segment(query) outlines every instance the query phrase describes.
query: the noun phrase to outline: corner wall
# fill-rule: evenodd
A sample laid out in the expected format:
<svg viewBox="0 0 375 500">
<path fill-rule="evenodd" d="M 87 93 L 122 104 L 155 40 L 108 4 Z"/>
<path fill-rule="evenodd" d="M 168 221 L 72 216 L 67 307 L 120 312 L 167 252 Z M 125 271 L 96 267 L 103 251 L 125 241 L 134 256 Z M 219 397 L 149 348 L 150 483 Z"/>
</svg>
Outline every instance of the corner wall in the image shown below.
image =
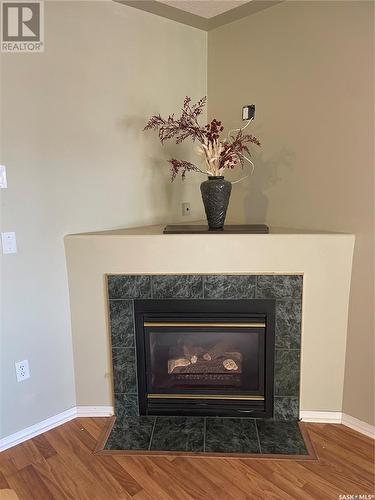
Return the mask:
<svg viewBox="0 0 375 500">
<path fill-rule="evenodd" d="M 2 256 L 2 408 L 1 435 L 6 436 L 76 405 L 75 400 L 69 306 L 63 239 L 64 234 L 179 220 L 181 200 L 190 200 L 193 208 L 200 206 L 199 178 L 189 177 L 185 183 L 170 186 L 164 160 L 174 152 L 162 149 L 154 136 L 140 133 L 147 116 L 154 112 L 177 111 L 184 96 L 189 93 L 195 99 L 206 94 L 207 33 L 112 2 L 52 2 L 46 2 L 46 52 L 42 54 L 1 54 L 2 162 L 8 166 L 8 190 L 1 190 L 2 231 L 17 231 L 18 255 Z M 373 310 L 373 141 L 373 54 L 373 2 L 285 2 L 209 33 L 209 93 L 211 114 L 223 119 L 228 128 L 242 125 L 238 115 L 242 104 L 257 103 L 256 132 L 263 141 L 263 152 L 256 156 L 256 171 L 250 181 L 234 186 L 230 217 L 282 225 L 352 232 L 357 234 L 353 271 L 343 412 L 373 424 L 373 318 L 369 312 Z M 30 362 L 31 379 L 18 385 L 15 380 L 14 361 L 27 358 Z M 186 144 L 186 150 L 178 149 L 178 154 L 187 158 L 191 148 Z M 200 218 L 200 210 L 192 213 L 192 218 Z"/>
<path fill-rule="evenodd" d="M 46 1 L 45 6 L 46 52 L 39 54 L 1 54 L 2 155 L 0 163 L 7 164 L 8 189 L 1 191 L 2 231 L 16 231 L 19 253 L 2 257 L 2 368 L 1 435 L 6 436 L 73 407 L 76 403 L 68 291 L 63 238 L 68 233 L 172 221 L 180 219 L 181 201 L 191 201 L 193 217 L 200 217 L 199 178 L 190 177 L 183 185 L 177 180 L 171 189 L 166 159 L 173 155 L 173 148 L 161 147 L 155 135 L 141 133 L 147 118 L 153 113 L 178 111 L 186 94 L 196 99 L 206 95 L 207 33 L 113 2 Z M 14 361 L 29 359 L 31 378 L 23 383 L 16 383 Z M 187 144 L 185 152 L 179 147 L 178 155 L 189 157 L 190 149 Z"/>
<path fill-rule="evenodd" d="M 286 1 L 278 5 L 238 21 L 209 32 L 208 78 L 209 115 L 222 120 L 228 129 L 241 126 L 240 111 L 243 105 L 256 103 L 256 120 L 251 130 L 262 140 L 262 150 L 254 155 L 256 170 L 250 179 L 234 186 L 229 214 L 231 218 L 280 226 L 316 229 L 356 233 L 356 242 L 352 279 L 343 409 L 345 413 L 374 425 L 374 283 L 374 205 L 374 24 L 374 6 L 372 2 L 335 1 L 331 2 Z"/>
</svg>

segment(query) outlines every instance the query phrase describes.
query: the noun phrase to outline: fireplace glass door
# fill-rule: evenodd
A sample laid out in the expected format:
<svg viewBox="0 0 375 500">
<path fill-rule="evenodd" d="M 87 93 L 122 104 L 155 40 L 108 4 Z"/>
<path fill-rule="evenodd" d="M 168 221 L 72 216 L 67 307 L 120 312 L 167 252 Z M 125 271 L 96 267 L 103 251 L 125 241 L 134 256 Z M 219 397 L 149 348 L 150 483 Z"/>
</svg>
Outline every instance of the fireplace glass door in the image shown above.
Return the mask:
<svg viewBox="0 0 375 500">
<path fill-rule="evenodd" d="M 201 393 L 211 393 L 215 391 L 234 394 L 245 391 L 250 394 L 262 395 L 264 383 L 263 374 L 264 346 L 264 323 L 227 323 L 223 322 L 213 324 L 208 321 L 204 323 L 200 322 L 181 323 L 175 322 L 145 322 L 147 353 L 149 360 L 147 376 L 148 393 Z"/>
<path fill-rule="evenodd" d="M 139 404 L 140 414 L 167 415 L 234 415 L 251 413 L 255 416 L 272 416 L 273 396 L 274 317 L 275 301 L 263 300 L 138 300 L 134 301 Z"/>
</svg>

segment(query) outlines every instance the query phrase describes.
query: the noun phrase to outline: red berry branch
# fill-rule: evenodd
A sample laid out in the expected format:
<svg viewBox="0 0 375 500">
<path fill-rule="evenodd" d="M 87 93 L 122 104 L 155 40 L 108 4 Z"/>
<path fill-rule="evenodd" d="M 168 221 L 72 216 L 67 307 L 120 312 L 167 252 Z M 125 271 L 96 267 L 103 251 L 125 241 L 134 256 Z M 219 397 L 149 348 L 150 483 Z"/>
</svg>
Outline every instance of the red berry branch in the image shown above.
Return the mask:
<svg viewBox="0 0 375 500">
<path fill-rule="evenodd" d="M 186 160 L 170 159 L 172 182 L 179 173 L 184 180 L 187 172 L 193 171 L 208 175 L 218 176 L 223 174 L 224 169 L 228 168 L 232 169 L 238 166 L 243 167 L 250 154 L 249 145 L 254 144 L 261 147 L 260 141 L 252 135 L 243 133 L 242 129 L 238 130 L 236 134 L 226 139 L 220 139 L 220 135 L 224 130 L 222 122 L 215 119 L 203 127 L 199 125 L 198 118 L 202 113 L 207 101 L 205 96 L 193 105 L 190 97 L 185 97 L 180 118 L 176 118 L 174 114 L 170 115 L 165 119 L 158 115 L 152 116 L 147 123 L 144 130 L 157 130 L 162 145 L 165 141 L 172 139 L 178 144 L 189 138 L 194 142 L 198 141 L 200 145 L 198 152 L 203 158 L 204 167 L 200 168 Z"/>
</svg>

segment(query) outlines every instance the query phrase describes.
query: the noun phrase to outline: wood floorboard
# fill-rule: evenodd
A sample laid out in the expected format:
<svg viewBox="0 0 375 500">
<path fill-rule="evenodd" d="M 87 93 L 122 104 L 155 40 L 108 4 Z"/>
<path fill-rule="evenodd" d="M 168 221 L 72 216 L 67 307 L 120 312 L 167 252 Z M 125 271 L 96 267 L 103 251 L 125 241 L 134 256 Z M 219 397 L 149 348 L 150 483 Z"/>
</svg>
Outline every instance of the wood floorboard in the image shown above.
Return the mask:
<svg viewBox="0 0 375 500">
<path fill-rule="evenodd" d="M 16 494 L 14 490 L 10 489 L 0 489 L 0 499 L 3 500 L 19 500 L 19 498 Z"/>
<path fill-rule="evenodd" d="M 191 485 L 188 486 L 185 482 L 182 485 L 181 481 L 171 481 L 171 476 L 168 470 L 169 467 L 173 467 L 173 463 L 163 458 L 158 459 L 156 461 L 147 457 L 145 462 L 142 457 L 138 457 L 136 460 L 140 468 L 147 466 L 147 469 L 158 483 L 163 484 L 163 488 L 171 498 L 177 498 L 183 500 L 190 500 L 193 498 Z"/>
<path fill-rule="evenodd" d="M 247 498 L 247 494 L 236 484 L 236 481 L 231 472 L 229 467 L 218 469 L 215 465 L 215 461 L 203 458 L 202 460 L 196 461 L 191 461 L 192 468 L 192 472 L 194 475 L 201 474 L 219 487 L 221 491 L 226 491 L 227 497 L 228 500 L 244 500 Z"/>
<path fill-rule="evenodd" d="M 167 500 L 174 499 L 167 492 L 159 483 L 159 479 L 154 477 L 150 472 L 146 464 L 140 466 L 137 462 L 136 458 L 124 457 L 120 456 L 115 458 L 115 460 L 135 479 L 141 484 L 145 495 L 156 500 L 161 500 L 165 499 Z"/>
<path fill-rule="evenodd" d="M 75 422 L 85 429 L 95 440 L 98 440 L 101 433 L 102 432 L 103 422 L 100 422 L 101 419 L 87 418 L 78 418 L 74 420 L 76 421 Z"/>
<path fill-rule="evenodd" d="M 95 450 L 108 424 L 108 418 L 78 418 L 0 454 L 0 498 L 18 498 L 22 500 L 128 500 L 257 500 L 288 499 L 307 500 L 338 499 L 341 495 L 374 495 L 374 441 L 342 425 L 332 424 L 302 424 L 309 435 L 318 460 L 237 458 L 186 457 L 181 455 L 145 456 L 134 455 L 130 456 L 97 454 Z"/>
<path fill-rule="evenodd" d="M 167 477 L 169 477 L 195 499 L 202 499 L 209 498 L 210 495 L 219 499 L 222 490 L 219 486 L 199 473 L 196 475 L 196 469 L 193 468 L 188 458 L 179 458 L 172 462 L 168 462 L 159 460 L 156 463 L 165 473 Z"/>
<path fill-rule="evenodd" d="M 46 464 L 42 463 L 35 464 L 34 467 L 40 479 L 51 493 L 54 499 L 59 500 L 68 499 L 70 500 L 74 498 L 71 493 L 71 489 L 68 484 L 73 481 L 66 475 L 65 477 L 56 473 L 50 463 L 46 462 Z"/>
<path fill-rule="evenodd" d="M 2 472 L 0 472 L 0 490 L 8 489 L 9 487 L 9 483 L 8 483 L 6 478 Z"/>
<path fill-rule="evenodd" d="M 291 494 L 291 490 L 295 488 L 295 485 L 291 484 L 288 491 L 284 491 L 277 483 L 272 481 L 271 477 L 265 477 L 259 474 L 253 468 L 249 467 L 248 461 L 239 461 L 232 464 L 231 461 L 228 461 L 228 466 L 231 467 L 231 473 L 235 476 L 236 484 L 240 486 L 245 493 L 251 490 L 256 498 L 277 498 L 290 499 L 294 498 Z M 264 461 L 265 464 L 269 462 Z"/>
</svg>

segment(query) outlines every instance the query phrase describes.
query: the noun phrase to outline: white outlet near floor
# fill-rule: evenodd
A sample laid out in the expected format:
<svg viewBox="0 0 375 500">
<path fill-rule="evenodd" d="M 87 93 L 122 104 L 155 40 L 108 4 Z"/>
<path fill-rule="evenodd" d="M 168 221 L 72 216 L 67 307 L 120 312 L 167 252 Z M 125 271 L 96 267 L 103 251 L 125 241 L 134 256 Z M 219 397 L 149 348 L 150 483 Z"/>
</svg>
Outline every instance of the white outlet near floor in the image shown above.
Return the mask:
<svg viewBox="0 0 375 500">
<path fill-rule="evenodd" d="M 22 360 L 24 361 L 17 362 L 15 363 L 17 382 L 21 382 L 29 378 L 30 378 L 30 373 L 28 360 Z"/>
<path fill-rule="evenodd" d="M 183 216 L 187 216 L 190 215 L 191 211 L 190 203 L 188 202 L 183 202 L 182 205 L 182 214 Z"/>
</svg>

